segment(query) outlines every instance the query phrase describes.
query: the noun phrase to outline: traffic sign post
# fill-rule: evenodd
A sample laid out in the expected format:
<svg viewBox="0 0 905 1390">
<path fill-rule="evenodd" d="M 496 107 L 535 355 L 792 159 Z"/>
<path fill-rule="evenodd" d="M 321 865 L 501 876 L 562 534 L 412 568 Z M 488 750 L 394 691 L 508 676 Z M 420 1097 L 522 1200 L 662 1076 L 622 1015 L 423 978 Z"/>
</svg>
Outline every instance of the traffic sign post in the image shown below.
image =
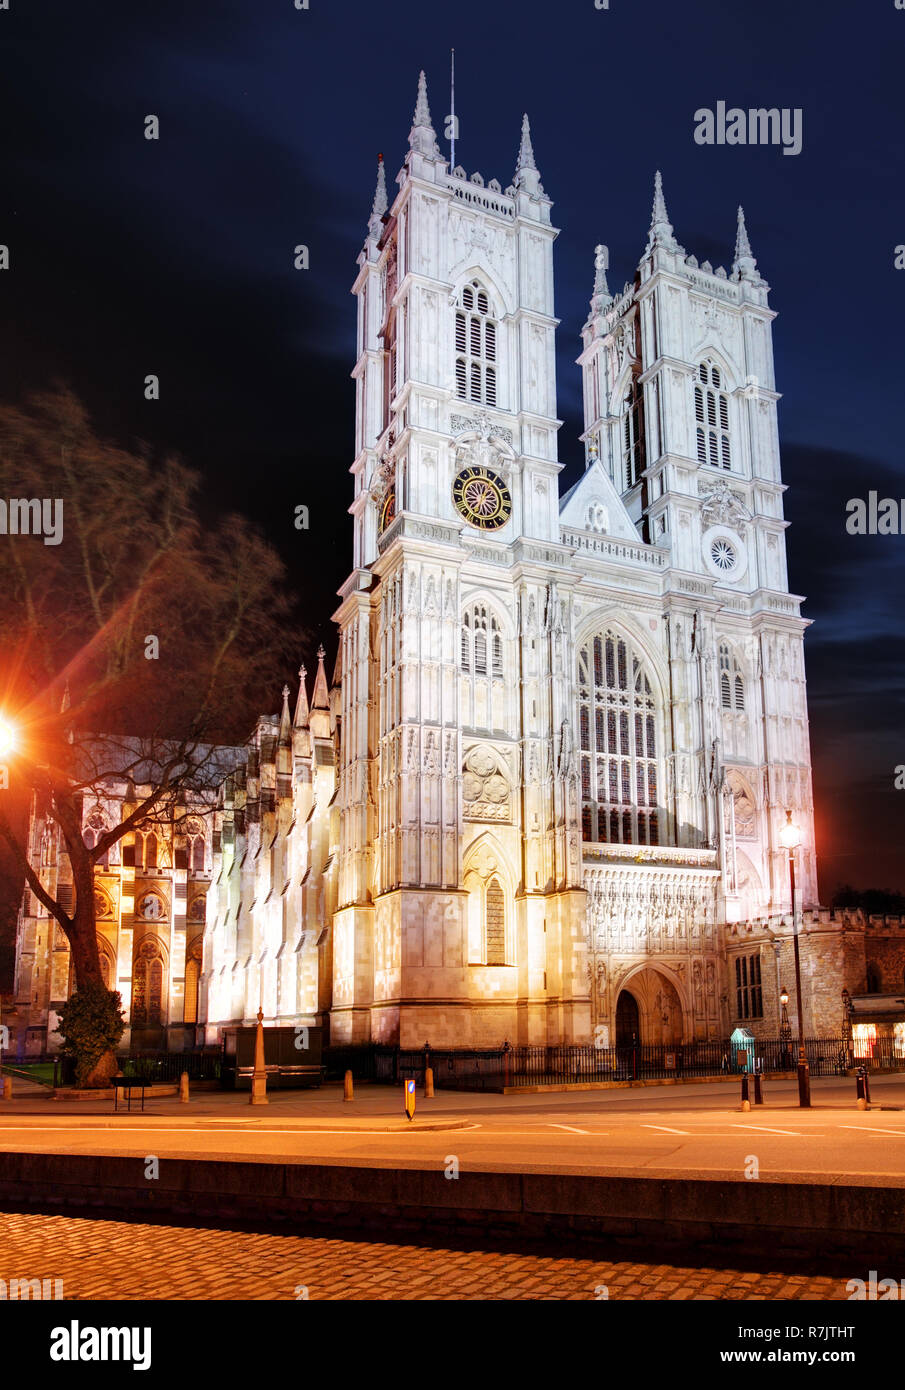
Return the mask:
<svg viewBox="0 0 905 1390">
<path fill-rule="evenodd" d="M 407 1118 L 411 1121 L 414 1117 L 416 1102 L 416 1083 L 414 1079 L 409 1079 L 404 1082 L 404 1107 Z"/>
</svg>

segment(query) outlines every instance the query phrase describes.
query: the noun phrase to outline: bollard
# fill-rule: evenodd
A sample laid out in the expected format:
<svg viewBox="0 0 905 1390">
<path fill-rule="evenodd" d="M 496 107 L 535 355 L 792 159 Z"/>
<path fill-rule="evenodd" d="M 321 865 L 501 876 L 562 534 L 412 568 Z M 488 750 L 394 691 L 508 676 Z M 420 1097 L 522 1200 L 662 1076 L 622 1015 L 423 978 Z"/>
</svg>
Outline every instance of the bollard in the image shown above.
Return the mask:
<svg viewBox="0 0 905 1390">
<path fill-rule="evenodd" d="M 755 1073 L 754 1078 L 754 1105 L 760 1105 L 764 1104 L 764 1094 L 762 1077 L 759 1073 Z"/>
<path fill-rule="evenodd" d="M 748 1076 L 746 1072 L 742 1074 L 741 1083 L 741 1108 L 744 1113 L 750 1111 L 749 1088 Z"/>
<path fill-rule="evenodd" d="M 3 1079 L 2 1097 L 4 1101 L 12 1101 L 12 1078 L 6 1075 Z"/>
<path fill-rule="evenodd" d="M 856 1074 L 856 1087 L 857 1105 L 859 1109 L 864 1110 L 869 1108 L 870 1102 L 869 1081 L 867 1068 L 862 1066 L 857 1069 Z"/>
<path fill-rule="evenodd" d="M 180 1103 L 188 1103 L 190 1098 L 189 1093 L 189 1077 L 187 1071 L 183 1071 L 180 1076 L 179 1087 L 179 1099 Z"/>
<path fill-rule="evenodd" d="M 249 1102 L 251 1105 L 268 1104 L 263 1023 L 263 1011 L 260 1007 L 257 1016 L 257 1025 L 254 1064 Z"/>
<path fill-rule="evenodd" d="M 344 1102 L 354 1100 L 353 1074 L 351 1070 L 346 1070 L 344 1077 L 344 1093 L 343 1098 Z"/>
<path fill-rule="evenodd" d="M 425 1087 L 424 1092 L 425 1098 L 434 1098 L 434 1092 L 433 1069 L 429 1067 L 425 1071 Z"/>
</svg>

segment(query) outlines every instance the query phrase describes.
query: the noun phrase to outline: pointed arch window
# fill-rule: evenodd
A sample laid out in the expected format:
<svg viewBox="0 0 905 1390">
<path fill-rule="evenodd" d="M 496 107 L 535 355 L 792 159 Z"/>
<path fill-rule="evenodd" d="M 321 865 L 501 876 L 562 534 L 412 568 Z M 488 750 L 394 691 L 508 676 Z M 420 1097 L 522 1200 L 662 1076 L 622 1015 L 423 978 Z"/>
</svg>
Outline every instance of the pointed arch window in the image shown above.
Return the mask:
<svg viewBox="0 0 905 1390">
<path fill-rule="evenodd" d="M 165 973 L 163 955 L 159 943 L 155 940 L 146 940 L 142 945 L 136 958 L 133 970 L 133 984 L 131 1014 L 132 1026 L 158 1025 L 162 1022 Z"/>
<path fill-rule="evenodd" d="M 637 374 L 634 374 L 623 407 L 622 446 L 624 489 L 629 490 L 638 484 L 646 467 L 646 452 L 643 391 Z"/>
<path fill-rule="evenodd" d="M 611 630 L 596 635 L 579 650 L 578 671 L 583 840 L 594 842 L 655 845 L 661 843 L 660 780 L 657 744 L 657 708 L 644 660 L 626 639 Z"/>
<path fill-rule="evenodd" d="M 494 877 L 488 884 L 485 893 L 485 960 L 487 965 L 506 965 L 505 917 L 505 896 L 498 879 Z"/>
<path fill-rule="evenodd" d="M 699 364 L 697 378 L 694 388 L 697 457 L 700 464 L 731 470 L 732 465 L 728 396 L 724 388 L 725 384 L 722 371 L 710 358 Z"/>
<path fill-rule="evenodd" d="M 494 679 L 503 679 L 503 650 L 502 637 L 496 616 L 483 605 L 475 605 L 464 614 L 461 632 L 461 666 L 464 674 L 490 676 Z"/>
<path fill-rule="evenodd" d="M 185 1024 L 196 1024 L 199 1018 L 200 985 L 203 945 L 203 938 L 199 935 L 191 943 L 187 952 L 185 973 L 184 1020 Z"/>
<path fill-rule="evenodd" d="M 720 643 L 719 650 L 720 705 L 723 710 L 743 712 L 746 708 L 745 697 L 745 682 L 740 664 L 726 643 Z"/>
<path fill-rule="evenodd" d="M 497 322 L 491 315 L 491 307 L 488 295 L 476 280 L 463 287 L 455 313 L 456 393 L 460 399 L 492 406 L 497 405 Z"/>
</svg>

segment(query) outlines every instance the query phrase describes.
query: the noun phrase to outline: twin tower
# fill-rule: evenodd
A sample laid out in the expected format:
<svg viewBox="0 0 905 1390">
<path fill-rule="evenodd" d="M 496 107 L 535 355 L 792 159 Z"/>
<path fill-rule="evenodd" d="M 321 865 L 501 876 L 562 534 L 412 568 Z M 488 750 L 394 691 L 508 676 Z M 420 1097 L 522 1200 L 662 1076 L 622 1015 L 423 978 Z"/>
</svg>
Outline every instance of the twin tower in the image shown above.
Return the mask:
<svg viewBox="0 0 905 1390">
<path fill-rule="evenodd" d="M 725 925 L 789 909 L 778 831 L 788 806 L 805 828 L 804 895 L 814 897 L 810 769 L 799 600 L 788 593 L 768 287 L 757 271 L 740 211 L 732 271 L 699 264 L 675 240 L 658 175 L 649 237 L 635 278 L 614 298 L 608 287 L 606 249 L 598 246 L 590 314 L 582 332 L 586 473 L 562 499 L 558 482 L 552 205 L 539 176 L 526 117 L 512 184 L 449 168 L 437 145 L 423 73 L 397 195 L 389 202 L 383 164 L 354 287 L 358 306 L 352 572 L 339 594 L 338 835 L 332 939 L 331 1038 L 467 1046 L 584 1041 L 615 1024 L 626 991 L 644 1015 L 659 983 L 673 1034 L 722 1037 L 730 1015 Z"/>
</svg>

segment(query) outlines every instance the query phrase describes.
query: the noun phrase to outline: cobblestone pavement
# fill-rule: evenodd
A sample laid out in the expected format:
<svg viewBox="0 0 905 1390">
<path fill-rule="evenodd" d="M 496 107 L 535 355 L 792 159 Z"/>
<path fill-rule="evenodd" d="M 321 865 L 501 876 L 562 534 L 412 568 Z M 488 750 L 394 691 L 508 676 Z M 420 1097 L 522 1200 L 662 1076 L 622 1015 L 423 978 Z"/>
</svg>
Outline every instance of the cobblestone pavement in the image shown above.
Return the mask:
<svg viewBox="0 0 905 1390">
<path fill-rule="evenodd" d="M 138 1223 L 30 1213 L 0 1213 L 0 1279 L 62 1279 L 64 1299 L 257 1300 L 433 1300 L 592 1300 L 600 1298 L 639 1300 L 845 1300 L 845 1279 L 834 1277 L 599 1259 L 557 1244 L 534 1254 L 472 1240 L 469 1247 L 428 1244 L 401 1244 L 241 1230 Z"/>
</svg>

